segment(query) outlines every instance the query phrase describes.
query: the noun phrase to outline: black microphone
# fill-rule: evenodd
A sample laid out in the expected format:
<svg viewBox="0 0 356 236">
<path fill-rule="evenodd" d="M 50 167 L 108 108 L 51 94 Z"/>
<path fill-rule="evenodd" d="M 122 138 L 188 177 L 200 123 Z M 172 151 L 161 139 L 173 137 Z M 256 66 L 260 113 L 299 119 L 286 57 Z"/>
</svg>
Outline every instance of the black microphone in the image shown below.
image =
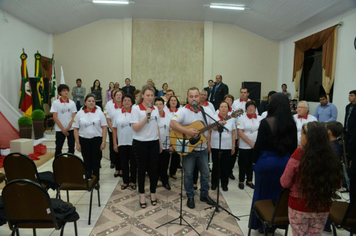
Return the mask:
<svg viewBox="0 0 356 236">
<path fill-rule="evenodd" d="M 151 118 L 151 112 L 147 114 L 147 120 L 150 120 Z M 152 104 L 151 103 L 147 105 L 149 106 L 147 107 L 152 108 Z"/>
<path fill-rule="evenodd" d="M 193 110 L 194 108 L 195 113 L 198 113 L 198 109 L 199 109 L 195 100 L 194 102 L 193 100 L 192 104 Z"/>
</svg>

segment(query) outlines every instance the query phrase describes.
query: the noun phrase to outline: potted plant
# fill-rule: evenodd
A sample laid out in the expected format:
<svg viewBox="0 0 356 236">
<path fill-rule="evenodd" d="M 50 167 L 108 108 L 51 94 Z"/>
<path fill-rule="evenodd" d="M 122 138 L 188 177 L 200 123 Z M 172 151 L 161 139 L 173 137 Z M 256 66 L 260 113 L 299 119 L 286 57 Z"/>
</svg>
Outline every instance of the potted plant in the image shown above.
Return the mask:
<svg viewBox="0 0 356 236">
<path fill-rule="evenodd" d="M 31 115 L 33 122 L 34 131 L 35 139 L 38 139 L 43 138 L 44 128 L 44 122 L 46 117 L 44 111 L 40 110 L 41 109 L 37 109 L 33 111 Z"/>
<path fill-rule="evenodd" d="M 18 119 L 19 130 L 20 134 L 20 138 L 26 138 L 31 139 L 32 137 L 32 126 L 33 122 L 32 119 L 26 116 L 23 116 Z"/>
</svg>

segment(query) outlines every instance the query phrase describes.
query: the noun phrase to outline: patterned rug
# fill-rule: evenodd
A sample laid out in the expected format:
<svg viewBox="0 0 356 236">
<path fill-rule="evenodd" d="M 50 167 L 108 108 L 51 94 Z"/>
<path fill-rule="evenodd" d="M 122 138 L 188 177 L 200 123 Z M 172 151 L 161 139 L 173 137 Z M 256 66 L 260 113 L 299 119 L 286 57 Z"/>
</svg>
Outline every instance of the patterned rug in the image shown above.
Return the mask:
<svg viewBox="0 0 356 236">
<path fill-rule="evenodd" d="M 146 177 L 146 199 L 147 205 L 146 209 L 140 209 L 138 191 L 130 189 L 121 190 L 121 183 L 119 182 L 114 191 L 97 222 L 91 234 L 92 235 L 101 236 L 108 235 L 112 236 L 117 235 L 124 236 L 160 235 L 164 236 L 169 235 L 175 236 L 190 235 L 197 235 L 195 231 L 179 219 L 172 222 L 175 224 L 168 224 L 157 229 L 155 228 L 180 216 L 180 174 L 177 173 L 178 179 L 174 180 L 170 178 L 171 190 L 167 190 L 162 187 L 157 187 L 156 195 L 158 202 L 156 206 L 152 206 L 149 197 L 149 186 L 148 177 Z M 214 216 L 208 230 L 206 229 L 215 208 L 205 209 L 210 206 L 199 200 L 200 190 L 196 191 L 195 200 L 195 209 L 189 209 L 186 205 L 186 197 L 183 189 L 183 219 L 193 226 L 200 234 L 205 236 L 234 235 L 243 235 L 234 217 L 222 210 Z M 220 193 L 220 205 L 230 211 L 222 195 Z M 216 201 L 216 191 L 209 191 L 211 197 Z"/>
</svg>

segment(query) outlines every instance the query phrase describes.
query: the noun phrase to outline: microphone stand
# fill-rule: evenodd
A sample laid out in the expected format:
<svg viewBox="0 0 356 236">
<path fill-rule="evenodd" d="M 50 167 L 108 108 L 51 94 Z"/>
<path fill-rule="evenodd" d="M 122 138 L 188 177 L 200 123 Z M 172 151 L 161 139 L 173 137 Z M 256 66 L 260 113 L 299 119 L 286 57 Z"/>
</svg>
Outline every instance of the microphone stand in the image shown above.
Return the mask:
<svg viewBox="0 0 356 236">
<path fill-rule="evenodd" d="M 172 224 L 185 225 L 181 223 L 183 220 L 186 224 L 186 226 L 188 226 L 191 228 L 200 236 L 196 229 L 183 218 L 183 213 L 182 209 L 183 201 L 183 188 L 184 168 L 182 168 L 181 171 L 181 180 L 180 199 L 180 215 L 176 218 L 160 225 L 155 228 L 157 229 L 168 224 Z M 183 141 L 181 141 L 178 139 L 177 139 L 181 147 L 181 153 L 184 153 L 186 145 L 187 145 L 187 140 L 185 135 L 183 135 Z M 175 221 L 179 219 L 180 220 L 179 223 L 172 223 Z M 173 145 L 175 144 L 171 143 L 172 146 L 175 146 Z M 174 145 L 177 146 L 177 144 Z M 177 148 L 176 149 L 178 152 Z"/>
<path fill-rule="evenodd" d="M 215 208 L 210 219 L 206 229 L 208 230 L 209 227 L 216 212 L 220 212 L 219 209 L 221 209 L 238 220 L 240 220 L 240 218 L 234 215 L 226 209 L 219 204 L 219 202 L 220 196 L 219 198 L 220 192 L 220 165 L 221 161 L 222 153 L 221 147 L 222 133 L 224 130 L 229 131 L 227 128 L 222 125 L 216 120 L 208 114 L 206 113 L 202 107 L 199 108 L 199 109 L 203 114 L 204 115 L 208 116 L 211 119 L 216 123 L 218 127 L 219 137 L 219 144 L 218 163 L 218 174 L 217 193 L 217 199 L 214 205 L 215 206 L 208 207 L 203 210 L 205 210 L 213 208 Z"/>
</svg>

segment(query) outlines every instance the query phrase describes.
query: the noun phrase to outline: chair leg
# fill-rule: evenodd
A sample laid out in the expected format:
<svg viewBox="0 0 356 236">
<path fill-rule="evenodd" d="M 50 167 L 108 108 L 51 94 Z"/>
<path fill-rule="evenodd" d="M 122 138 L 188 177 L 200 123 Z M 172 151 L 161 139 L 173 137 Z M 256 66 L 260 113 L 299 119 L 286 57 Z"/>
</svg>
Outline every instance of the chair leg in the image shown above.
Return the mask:
<svg viewBox="0 0 356 236">
<path fill-rule="evenodd" d="M 91 214 L 92 202 L 93 190 L 92 188 L 90 195 L 90 201 L 89 210 L 89 214 L 88 225 L 92 224 L 91 223 Z"/>
<path fill-rule="evenodd" d="M 67 189 L 66 193 L 67 191 L 67 202 L 70 202 L 69 197 L 69 191 Z"/>
<path fill-rule="evenodd" d="M 98 206 L 100 207 L 101 206 L 100 201 L 100 191 L 99 193 L 100 189 L 98 187 L 97 191 L 98 197 Z"/>
<path fill-rule="evenodd" d="M 63 236 L 64 232 L 64 230 L 65 224 L 61 227 L 60 236 Z"/>
<path fill-rule="evenodd" d="M 74 222 L 75 236 L 78 236 L 77 227 L 77 223 L 75 220 Z"/>
<path fill-rule="evenodd" d="M 335 223 L 331 223 L 332 226 L 333 236 L 337 236 L 336 228 L 334 224 Z"/>
<path fill-rule="evenodd" d="M 286 227 L 285 232 L 285 236 L 287 236 L 288 235 L 289 223 Z"/>
<path fill-rule="evenodd" d="M 37 229 L 33 228 L 33 236 L 34 236 L 38 235 L 36 234 L 36 230 Z"/>
</svg>

